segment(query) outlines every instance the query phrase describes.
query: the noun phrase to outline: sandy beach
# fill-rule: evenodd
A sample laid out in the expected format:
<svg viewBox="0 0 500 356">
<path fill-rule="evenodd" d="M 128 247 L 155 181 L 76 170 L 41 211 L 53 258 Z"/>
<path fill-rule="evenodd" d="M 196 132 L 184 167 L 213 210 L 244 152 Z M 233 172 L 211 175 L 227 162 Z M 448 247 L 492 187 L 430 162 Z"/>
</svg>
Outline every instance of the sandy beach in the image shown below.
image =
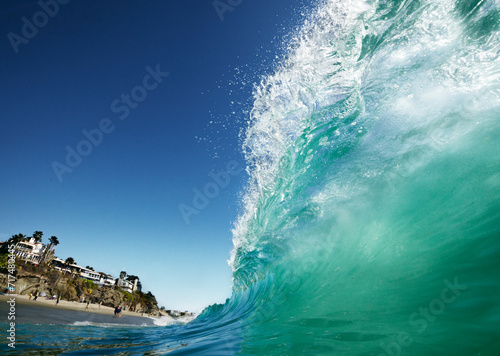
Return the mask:
<svg viewBox="0 0 500 356">
<path fill-rule="evenodd" d="M 54 308 L 89 312 L 114 316 L 114 308 L 95 304 L 89 304 L 89 308 L 86 310 L 87 303 L 83 303 L 73 302 L 62 300 L 56 305 L 56 300 L 49 300 L 44 297 L 38 297 L 37 301 L 29 300 L 29 296 L 25 295 L 12 294 L 8 295 L 0 295 L 0 302 L 3 303 L 7 301 L 11 298 L 15 298 L 17 304 L 21 304 L 37 306 L 42 306 Z M 127 316 L 142 317 L 141 313 L 132 312 L 127 310 L 128 311 L 122 311 L 122 316 Z M 149 317 L 144 314 L 143 317 Z"/>
</svg>

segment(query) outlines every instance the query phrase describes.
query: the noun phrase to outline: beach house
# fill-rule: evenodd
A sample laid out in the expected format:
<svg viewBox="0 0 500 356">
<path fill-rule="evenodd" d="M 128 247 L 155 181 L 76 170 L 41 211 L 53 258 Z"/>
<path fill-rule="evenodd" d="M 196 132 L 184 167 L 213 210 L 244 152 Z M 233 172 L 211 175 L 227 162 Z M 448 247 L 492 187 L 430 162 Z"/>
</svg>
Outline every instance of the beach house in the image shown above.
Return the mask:
<svg viewBox="0 0 500 356">
<path fill-rule="evenodd" d="M 32 238 L 28 241 L 21 241 L 16 244 L 14 252 L 18 259 L 34 264 L 39 264 L 41 260 L 41 257 L 46 247 L 43 243 L 39 242 L 35 242 L 35 238 Z"/>
<path fill-rule="evenodd" d="M 89 280 L 97 284 L 100 280 L 101 276 L 99 273 L 94 271 L 90 269 L 75 265 L 75 268 L 78 272 L 80 276 L 81 277 L 85 279 Z"/>
<path fill-rule="evenodd" d="M 52 260 L 52 265 L 54 269 L 64 273 L 69 273 L 91 281 L 100 286 L 115 286 L 116 282 L 115 278 L 110 275 L 103 272 L 97 272 L 92 269 L 80 266 L 76 264 L 72 264 L 68 265 L 65 261 L 55 256 Z"/>
<path fill-rule="evenodd" d="M 138 277 L 134 276 L 128 276 L 128 278 L 127 279 L 127 274 L 124 270 L 120 273 L 120 277 L 116 280 L 116 285 L 126 291 L 130 293 L 131 293 L 137 290 L 141 291 L 141 284 Z"/>
<path fill-rule="evenodd" d="M 101 274 L 98 272 L 96 272 L 91 269 L 80 266 L 76 264 L 68 264 L 63 260 L 55 256 L 52 261 L 53 268 L 61 272 L 67 273 L 71 273 L 82 278 L 89 280 L 97 284 L 101 278 Z"/>
<path fill-rule="evenodd" d="M 100 286 L 114 286 L 116 282 L 115 278 L 110 275 L 107 274 L 102 272 L 99 272 L 100 276 L 100 278 L 98 282 L 96 283 Z"/>
<path fill-rule="evenodd" d="M 55 270 L 66 273 L 70 273 L 72 272 L 70 267 L 67 265 L 66 265 L 65 261 L 59 258 L 54 256 L 52 260 L 52 265 Z"/>
</svg>

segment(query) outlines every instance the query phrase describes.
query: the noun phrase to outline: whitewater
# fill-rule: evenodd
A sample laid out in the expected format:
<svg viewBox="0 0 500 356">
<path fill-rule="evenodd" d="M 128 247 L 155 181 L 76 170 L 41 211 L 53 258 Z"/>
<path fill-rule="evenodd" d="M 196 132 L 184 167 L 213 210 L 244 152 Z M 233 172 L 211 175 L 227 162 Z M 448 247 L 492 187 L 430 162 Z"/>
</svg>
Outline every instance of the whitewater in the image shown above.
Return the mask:
<svg viewBox="0 0 500 356">
<path fill-rule="evenodd" d="M 286 43 L 285 55 L 272 71 L 255 84 L 253 104 L 242 144 L 249 178 L 241 203 L 241 211 L 234 225 L 230 264 L 233 271 L 233 295 L 223 304 L 211 305 L 192 322 L 180 325 L 114 327 L 94 325 L 26 325 L 19 331 L 18 354 L 111 355 L 356 355 L 500 355 L 500 0 L 322 1 Z"/>
</svg>

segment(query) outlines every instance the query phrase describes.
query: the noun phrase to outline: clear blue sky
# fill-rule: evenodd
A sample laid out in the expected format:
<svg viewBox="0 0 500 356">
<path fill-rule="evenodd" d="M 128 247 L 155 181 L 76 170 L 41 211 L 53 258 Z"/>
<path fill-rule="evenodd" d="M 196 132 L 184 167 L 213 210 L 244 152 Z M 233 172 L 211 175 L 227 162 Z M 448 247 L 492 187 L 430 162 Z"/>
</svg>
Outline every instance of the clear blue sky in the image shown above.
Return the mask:
<svg viewBox="0 0 500 356">
<path fill-rule="evenodd" d="M 11 0 L 0 3 L 0 98 L 1 102 L 0 161 L 0 241 L 18 233 L 29 235 L 36 230 L 44 231 L 44 243 L 53 234 L 61 240 L 55 254 L 61 258 L 73 257 L 78 264 L 117 276 L 122 269 L 140 277 L 145 291 L 155 294 L 160 304 L 168 308 L 197 311 L 214 302 L 223 302 L 231 293 L 231 271 L 227 263 L 232 246 L 231 226 L 238 212 L 239 201 L 246 178 L 245 172 L 231 176 L 230 183 L 211 198 L 207 207 L 190 216 L 188 225 L 179 210 L 179 204 L 193 207 L 193 189 L 202 189 L 213 180 L 208 173 L 226 170 L 227 163 L 233 161 L 244 167 L 238 134 L 246 125 L 253 83 L 272 70 L 273 62 L 283 54 L 282 41 L 293 32 L 310 4 L 299 0 L 256 1 L 245 0 L 219 17 L 211 0 L 129 1 L 71 1 L 58 7 L 48 6 L 54 17 L 37 13 L 43 11 L 36 1 Z M 98 145 L 82 143 L 86 139 L 82 131 L 99 129 L 102 124 L 107 131 Z M 67 147 L 89 154 L 70 167 L 66 161 Z M 145 77 L 158 66 L 160 71 L 169 73 L 168 77 Z M 54 169 L 54 161 L 61 170 L 59 179 Z M 39 25 L 25 25 L 24 18 Z"/>
</svg>

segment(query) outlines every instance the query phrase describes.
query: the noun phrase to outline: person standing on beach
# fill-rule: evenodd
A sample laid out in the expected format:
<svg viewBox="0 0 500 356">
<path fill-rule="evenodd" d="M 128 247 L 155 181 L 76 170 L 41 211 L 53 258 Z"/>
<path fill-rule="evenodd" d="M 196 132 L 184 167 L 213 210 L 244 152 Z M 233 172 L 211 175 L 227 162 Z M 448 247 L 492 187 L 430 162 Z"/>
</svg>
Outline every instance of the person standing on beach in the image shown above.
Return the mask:
<svg viewBox="0 0 500 356">
<path fill-rule="evenodd" d="M 122 310 L 121 305 L 119 305 L 115 308 L 114 315 L 115 313 L 115 317 L 120 317 L 121 315 Z"/>
<path fill-rule="evenodd" d="M 100 301 L 99 304 L 99 310 L 101 307 L 102 301 Z"/>
<path fill-rule="evenodd" d="M 56 301 L 56 305 L 58 305 L 61 297 L 61 295 L 60 293 L 57 297 Z"/>
<path fill-rule="evenodd" d="M 87 299 L 87 302 L 85 310 L 88 310 L 89 309 L 90 299 Z"/>
<path fill-rule="evenodd" d="M 34 299 L 32 300 L 36 301 L 38 296 L 38 290 L 36 290 L 34 294 Z"/>
<path fill-rule="evenodd" d="M 31 300 L 33 296 L 33 295 L 32 291 L 29 296 L 29 300 Z"/>
</svg>

